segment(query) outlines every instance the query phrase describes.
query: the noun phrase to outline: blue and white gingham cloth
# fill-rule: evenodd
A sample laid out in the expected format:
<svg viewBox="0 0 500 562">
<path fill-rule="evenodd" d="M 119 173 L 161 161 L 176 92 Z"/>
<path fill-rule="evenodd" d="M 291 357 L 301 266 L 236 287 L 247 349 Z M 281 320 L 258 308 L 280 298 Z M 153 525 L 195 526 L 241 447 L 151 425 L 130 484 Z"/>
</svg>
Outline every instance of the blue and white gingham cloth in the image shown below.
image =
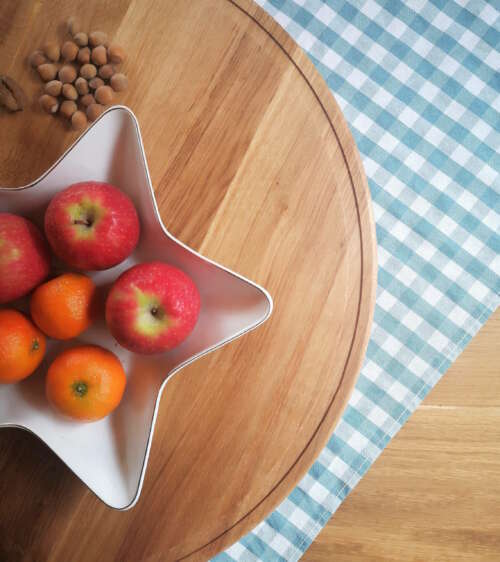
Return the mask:
<svg viewBox="0 0 500 562">
<path fill-rule="evenodd" d="M 500 303 L 500 3 L 481 0 L 346 1 L 340 0 L 257 0 L 260 5 L 285 28 L 311 58 L 343 110 L 361 154 L 372 195 L 378 246 L 378 287 L 374 324 L 367 355 L 355 390 L 342 419 L 320 457 L 289 497 L 248 535 L 215 558 L 216 562 L 297 561 L 325 524 L 402 425 Z"/>
</svg>

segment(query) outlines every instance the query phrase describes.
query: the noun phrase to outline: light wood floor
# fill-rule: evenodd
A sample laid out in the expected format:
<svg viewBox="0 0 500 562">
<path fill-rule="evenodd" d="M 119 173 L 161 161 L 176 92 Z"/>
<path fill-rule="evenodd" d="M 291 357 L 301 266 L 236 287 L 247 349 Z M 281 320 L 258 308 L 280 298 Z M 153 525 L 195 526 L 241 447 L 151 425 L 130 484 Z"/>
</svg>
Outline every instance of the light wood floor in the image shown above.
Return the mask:
<svg viewBox="0 0 500 562">
<path fill-rule="evenodd" d="M 498 309 L 390 444 L 360 483 L 339 509 L 304 556 L 305 562 L 500 562 L 500 309 Z"/>
</svg>

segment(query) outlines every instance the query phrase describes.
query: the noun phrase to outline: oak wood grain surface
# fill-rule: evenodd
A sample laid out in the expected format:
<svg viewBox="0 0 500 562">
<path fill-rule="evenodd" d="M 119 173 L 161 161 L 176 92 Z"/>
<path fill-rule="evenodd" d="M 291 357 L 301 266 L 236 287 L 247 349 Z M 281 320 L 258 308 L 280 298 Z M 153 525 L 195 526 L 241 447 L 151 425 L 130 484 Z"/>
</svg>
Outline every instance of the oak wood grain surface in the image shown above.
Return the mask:
<svg viewBox="0 0 500 562">
<path fill-rule="evenodd" d="M 484 326 L 416 411 L 322 531 L 301 560 L 309 562 L 499 562 L 500 552 L 500 308 Z"/>
<path fill-rule="evenodd" d="M 375 291 L 375 239 L 367 186 L 357 150 L 337 105 L 313 65 L 289 37 L 250 0 L 141 1 L 137 0 L 33 1 L 4 0 L 0 5 L 0 72 L 11 76 L 25 87 L 33 103 L 22 114 L 0 115 L 0 186 L 26 185 L 44 171 L 76 139 L 63 120 L 40 113 L 36 101 L 42 86 L 25 58 L 48 39 L 64 37 L 64 20 L 73 13 L 80 16 L 86 30 L 102 29 L 128 50 L 125 68 L 131 88 L 115 100 L 130 107 L 138 117 L 162 219 L 173 234 L 209 257 L 264 285 L 275 298 L 275 313 L 263 327 L 187 367 L 169 386 L 162 399 L 143 491 L 139 504 L 128 512 L 114 512 L 98 501 L 45 447 L 30 435 L 14 430 L 0 430 L 0 559 L 66 562 L 205 560 L 252 528 L 288 494 L 322 449 L 341 413 L 355 381 L 367 344 Z"/>
</svg>

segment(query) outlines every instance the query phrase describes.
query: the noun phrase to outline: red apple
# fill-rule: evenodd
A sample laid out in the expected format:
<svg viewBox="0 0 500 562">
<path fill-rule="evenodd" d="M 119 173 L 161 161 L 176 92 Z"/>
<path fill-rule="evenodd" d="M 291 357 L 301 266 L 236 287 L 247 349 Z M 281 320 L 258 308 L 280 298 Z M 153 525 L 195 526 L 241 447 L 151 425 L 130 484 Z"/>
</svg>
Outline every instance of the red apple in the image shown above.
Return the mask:
<svg viewBox="0 0 500 562">
<path fill-rule="evenodd" d="M 30 221 L 20 216 L 8 213 L 0 213 L 0 304 L 22 297 L 28 293 L 45 279 L 49 273 L 50 267 L 50 252 L 47 244 L 38 228 Z"/>
<path fill-rule="evenodd" d="M 106 321 L 111 332 L 118 342 L 127 349 L 136 353 L 147 354 L 159 353 L 177 346 L 190 334 L 196 324 L 200 307 L 200 297 L 196 286 L 188 275 L 176 267 L 160 262 L 151 262 L 137 265 L 122 273 L 113 285 L 106 300 Z"/>
<path fill-rule="evenodd" d="M 89 181 L 71 185 L 52 199 L 45 213 L 45 233 L 54 253 L 70 266 L 85 270 L 101 270 L 113 267 L 129 256 L 137 244 L 139 238 L 140 228 L 137 214 L 131 199 L 117 188 L 107 183 Z"/>
</svg>

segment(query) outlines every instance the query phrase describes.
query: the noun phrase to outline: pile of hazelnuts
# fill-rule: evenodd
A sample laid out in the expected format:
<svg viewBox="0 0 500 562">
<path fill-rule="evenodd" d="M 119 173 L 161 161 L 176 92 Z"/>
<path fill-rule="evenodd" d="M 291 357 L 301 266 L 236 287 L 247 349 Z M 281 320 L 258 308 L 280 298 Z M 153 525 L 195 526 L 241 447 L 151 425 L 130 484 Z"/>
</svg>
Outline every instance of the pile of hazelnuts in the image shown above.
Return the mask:
<svg viewBox="0 0 500 562">
<path fill-rule="evenodd" d="M 49 114 L 60 114 L 71 122 L 72 129 L 83 130 L 89 121 L 93 121 L 104 111 L 105 107 L 113 102 L 114 92 L 121 92 L 127 88 L 128 82 L 126 75 L 117 71 L 117 66 L 121 64 L 125 58 L 124 48 L 116 44 L 108 42 L 106 32 L 94 31 L 88 34 L 83 31 L 77 18 L 73 16 L 68 19 L 67 26 L 71 39 L 64 42 L 61 47 L 56 41 L 47 42 L 42 49 L 32 53 L 29 59 L 30 65 L 37 70 L 38 74 L 45 83 L 44 92 L 40 99 L 40 106 Z"/>
</svg>

